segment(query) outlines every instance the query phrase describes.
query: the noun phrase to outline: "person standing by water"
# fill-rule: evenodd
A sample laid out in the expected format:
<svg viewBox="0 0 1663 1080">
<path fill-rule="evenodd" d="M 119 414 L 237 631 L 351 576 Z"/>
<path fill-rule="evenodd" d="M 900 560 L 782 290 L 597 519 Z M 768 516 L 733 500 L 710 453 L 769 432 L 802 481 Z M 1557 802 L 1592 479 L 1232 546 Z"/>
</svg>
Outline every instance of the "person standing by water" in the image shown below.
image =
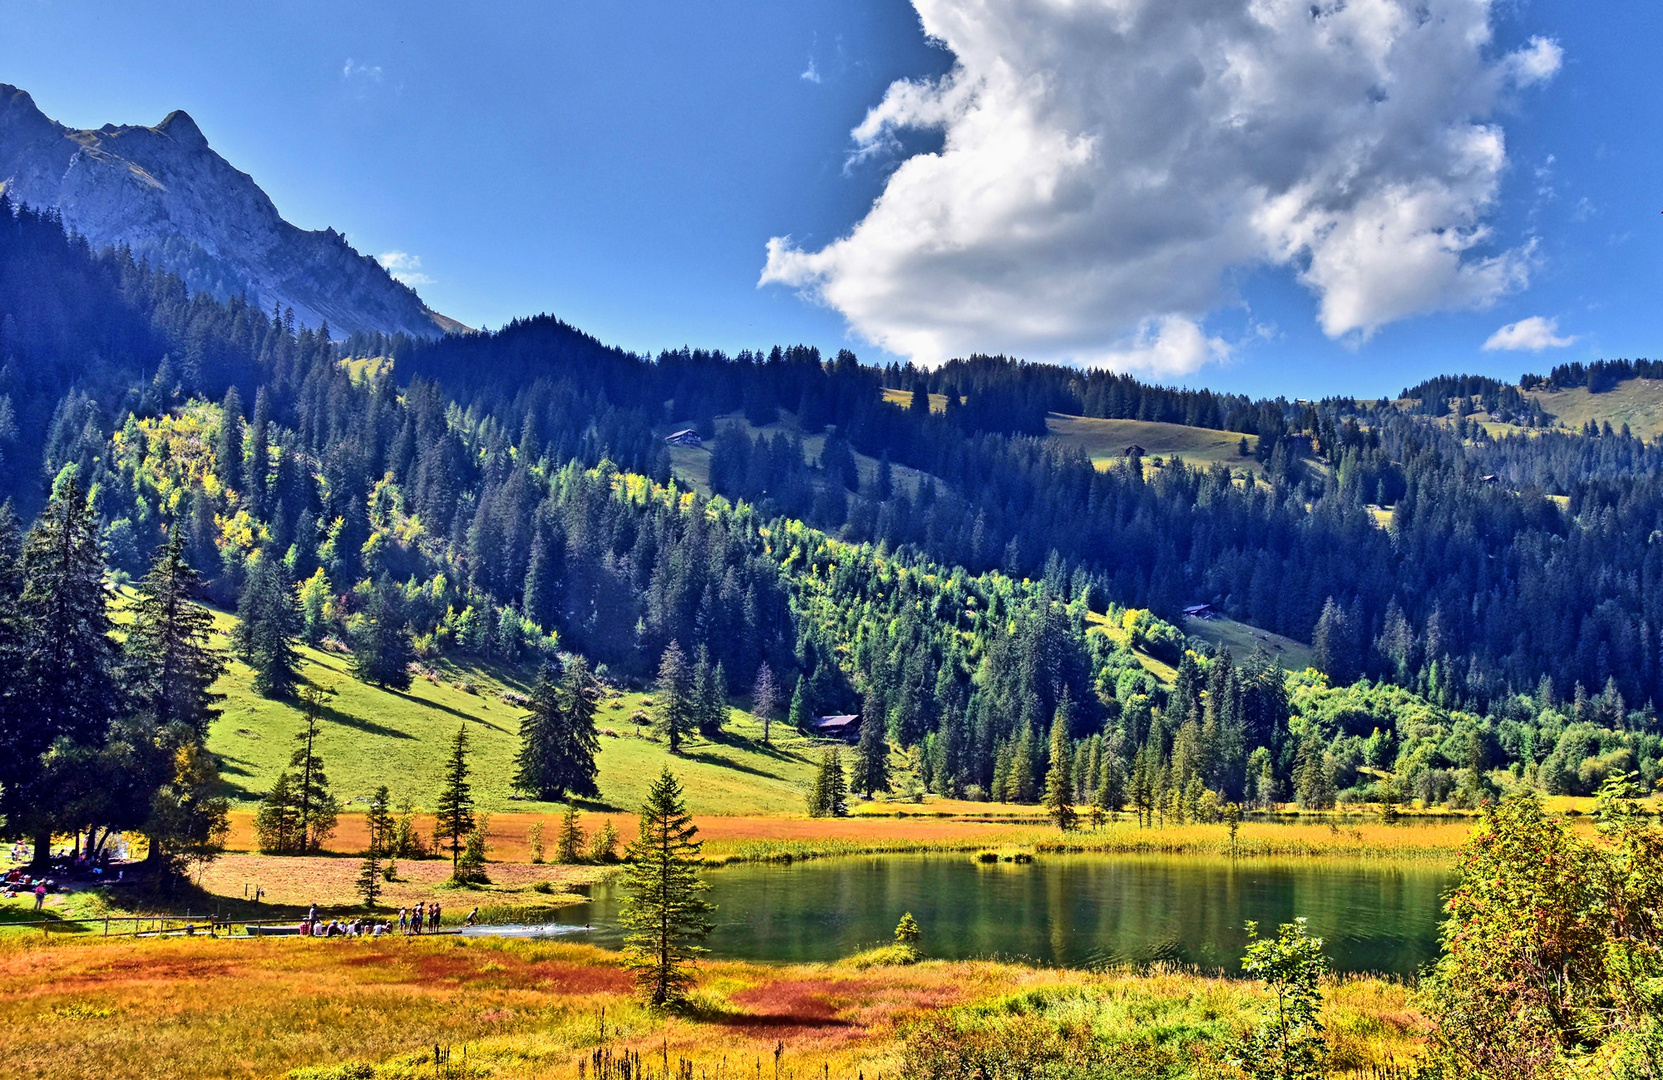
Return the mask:
<svg viewBox="0 0 1663 1080">
<path fill-rule="evenodd" d="M 401 906 L 398 916 L 398 927 L 401 934 L 408 934 L 408 914 L 407 909 Z"/>
<path fill-rule="evenodd" d="M 422 934 L 425 917 L 425 904 L 422 902 L 418 902 L 414 909 L 411 924 L 411 930 L 413 934 L 418 935 Z"/>
<path fill-rule="evenodd" d="M 440 924 L 441 912 L 440 906 L 436 901 L 430 905 L 429 912 L 429 930 L 435 932 L 438 930 Z"/>
</svg>

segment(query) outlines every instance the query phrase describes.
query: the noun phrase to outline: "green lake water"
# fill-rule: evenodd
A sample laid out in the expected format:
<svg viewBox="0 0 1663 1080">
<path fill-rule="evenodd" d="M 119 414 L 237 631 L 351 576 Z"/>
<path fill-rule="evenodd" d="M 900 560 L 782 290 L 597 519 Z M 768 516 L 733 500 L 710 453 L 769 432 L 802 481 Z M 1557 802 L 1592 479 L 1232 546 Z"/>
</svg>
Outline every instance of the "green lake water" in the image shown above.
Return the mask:
<svg viewBox="0 0 1663 1080">
<path fill-rule="evenodd" d="M 738 864 L 706 871 L 717 926 L 707 944 L 716 956 L 773 961 L 830 961 L 888 940 L 902 913 L 910 910 L 923 928 L 926 954 L 940 958 L 1005 958 L 1076 967 L 1163 960 L 1235 972 L 1245 941 L 1245 922 L 1255 920 L 1263 933 L 1303 915 L 1337 970 L 1408 974 L 1435 957 L 1442 898 L 1455 882 L 1452 871 L 1442 866 L 1317 860 L 1278 862 L 1103 856 L 1042 856 L 1031 864 L 979 864 L 965 854 L 827 859 L 791 864 Z M 582 937 L 610 947 L 619 944 L 617 885 L 601 884 L 581 913 L 594 927 Z"/>
</svg>

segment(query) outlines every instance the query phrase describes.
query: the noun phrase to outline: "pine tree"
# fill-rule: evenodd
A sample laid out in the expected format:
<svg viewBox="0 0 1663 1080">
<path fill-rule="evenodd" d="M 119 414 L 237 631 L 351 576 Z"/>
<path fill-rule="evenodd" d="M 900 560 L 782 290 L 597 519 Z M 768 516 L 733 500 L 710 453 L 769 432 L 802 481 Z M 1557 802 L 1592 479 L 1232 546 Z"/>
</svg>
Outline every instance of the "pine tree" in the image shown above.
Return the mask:
<svg viewBox="0 0 1663 1080">
<path fill-rule="evenodd" d="M 302 624 L 294 589 L 289 584 L 284 566 L 270 553 L 262 553 L 251 565 L 238 604 L 239 623 L 233 635 L 233 644 L 240 658 L 254 670 L 253 684 L 256 691 L 267 697 L 282 698 L 290 696 L 299 680 L 297 655 L 294 643 Z"/>
<path fill-rule="evenodd" d="M 1007 782 L 1007 797 L 1009 801 L 1021 803 L 1034 803 L 1039 795 L 1035 773 L 1035 755 L 1032 725 L 1025 722 L 1019 733 L 1012 750 L 1010 776 Z"/>
<path fill-rule="evenodd" d="M 211 647 L 212 615 L 191 598 L 201 587 L 200 578 L 186 560 L 183 532 L 176 525 L 138 588 L 138 595 L 131 609 L 133 618 L 124 647 L 124 680 L 137 708 L 150 711 L 159 727 L 178 721 L 187 724 L 200 736 L 205 736 L 210 721 L 220 713 L 212 705 L 225 697 L 209 689 L 226 668 L 222 657 Z"/>
<path fill-rule="evenodd" d="M 37 760 L 28 748 L 36 736 L 28 709 L 25 658 L 27 654 L 28 626 L 20 607 L 23 585 L 21 526 L 8 500 L 0 508 L 0 815 L 12 822 L 19 821 L 22 808 L 17 799 L 26 789 Z"/>
<path fill-rule="evenodd" d="M 771 723 L 779 704 L 779 688 L 771 668 L 765 660 L 758 669 L 752 692 L 752 710 L 754 715 L 763 722 L 763 745 L 771 745 Z"/>
<path fill-rule="evenodd" d="M 638 838 L 628 847 L 621 920 L 625 928 L 625 965 L 633 971 L 643 996 L 653 1007 L 674 1008 L 683 1004 L 692 976 L 689 967 L 704 950 L 701 944 L 714 926 L 708 919 L 715 909 L 703 897 L 709 886 L 697 877 L 702 845 L 685 806 L 681 786 L 667 767 L 652 787 L 640 813 Z"/>
<path fill-rule="evenodd" d="M 467 836 L 475 827 L 468 761 L 468 735 L 465 722 L 459 728 L 452 742 L 446 762 L 436 815 L 436 833 L 453 856 L 453 878 L 458 876 L 460 859 Z"/>
<path fill-rule="evenodd" d="M 73 474 L 61 478 L 34 528 L 27 535 L 22 554 L 23 585 L 18 609 L 27 628 L 23 669 L 26 720 L 6 754 L 14 759 L 16 789 L 5 792 L 16 815 L 7 819 L 10 828 L 34 835 L 37 858 L 45 859 L 54 826 L 82 824 L 58 821 L 67 792 L 45 778 L 41 757 L 50 747 L 55 756 L 78 747 L 85 753 L 96 753 L 118 708 L 118 691 L 114 676 L 118 649 L 109 635 L 110 625 L 103 579 L 105 566 L 95 515 Z"/>
<path fill-rule="evenodd" d="M 847 798 L 848 792 L 840 748 L 833 746 L 823 751 L 813 784 L 808 795 L 808 811 L 811 817 L 843 817 L 848 815 Z"/>
<path fill-rule="evenodd" d="M 860 735 L 857 746 L 853 783 L 854 788 L 869 797 L 878 792 L 884 792 L 890 790 L 889 765 L 889 748 L 885 733 L 882 714 L 863 716 Z"/>
<path fill-rule="evenodd" d="M 290 767 L 294 772 L 293 798 L 297 816 L 296 849 L 302 853 L 317 853 L 334 831 L 340 806 L 329 790 L 323 759 L 315 752 L 324 706 L 325 692 L 314 686 L 307 686 L 300 694 L 304 726 L 295 738 L 301 744 L 291 757 Z"/>
<path fill-rule="evenodd" d="M 255 814 L 254 825 L 259 850 L 264 854 L 280 855 L 292 853 L 298 846 L 296 839 L 299 817 L 293 789 L 293 777 L 285 770 L 279 774 L 270 790 L 262 799 Z"/>
<path fill-rule="evenodd" d="M 693 675 L 685 655 L 676 641 L 672 640 L 661 659 L 653 706 L 655 723 L 659 730 L 665 733 L 672 753 L 679 753 L 682 739 L 695 725 L 696 713 L 693 695 Z"/>
<path fill-rule="evenodd" d="M 357 881 L 357 888 L 367 908 L 374 908 L 382 892 L 383 872 L 383 859 L 387 854 L 393 826 L 390 807 L 390 794 L 387 785 L 381 785 L 372 797 L 366 821 L 368 835 L 366 852 Z"/>
<path fill-rule="evenodd" d="M 222 420 L 215 444 L 216 469 L 223 486 L 234 490 L 242 484 L 242 466 L 243 460 L 242 403 L 236 387 L 232 386 L 227 391 L 221 406 Z"/>
<path fill-rule="evenodd" d="M 553 664 L 544 666 L 532 691 L 529 714 L 522 720 L 520 749 L 517 755 L 514 787 L 546 801 L 555 801 L 571 795 L 598 797 L 595 760 L 599 747 L 595 723 L 598 707 L 599 689 L 584 657 L 575 657 L 561 673 Z"/>
<path fill-rule="evenodd" d="M 806 731 L 812 718 L 807 696 L 806 678 L 800 676 L 796 681 L 789 706 L 788 721 L 792 727 L 800 731 Z"/>
<path fill-rule="evenodd" d="M 698 730 L 706 737 L 713 737 L 719 733 L 726 719 L 728 710 L 725 681 L 719 665 L 712 665 L 707 647 L 701 644 L 696 655 L 693 671 L 693 683 L 692 696 Z"/>
<path fill-rule="evenodd" d="M 397 690 L 407 690 L 411 683 L 410 665 L 416 658 L 403 609 L 403 601 L 396 584 L 384 573 L 371 589 L 363 609 L 355 623 L 352 634 L 352 665 L 355 676 L 361 681 Z"/>
<path fill-rule="evenodd" d="M 579 814 L 575 805 L 568 804 L 562 816 L 557 839 L 556 862 L 569 865 L 579 862 L 585 838 L 584 831 L 579 822 Z"/>
<path fill-rule="evenodd" d="M 1054 823 L 1063 832 L 1073 831 L 1077 824 L 1077 815 L 1073 805 L 1072 771 L 1070 767 L 1069 720 L 1071 713 L 1071 706 L 1065 690 L 1059 702 L 1052 728 L 1050 743 L 1050 761 L 1043 802 Z"/>
</svg>

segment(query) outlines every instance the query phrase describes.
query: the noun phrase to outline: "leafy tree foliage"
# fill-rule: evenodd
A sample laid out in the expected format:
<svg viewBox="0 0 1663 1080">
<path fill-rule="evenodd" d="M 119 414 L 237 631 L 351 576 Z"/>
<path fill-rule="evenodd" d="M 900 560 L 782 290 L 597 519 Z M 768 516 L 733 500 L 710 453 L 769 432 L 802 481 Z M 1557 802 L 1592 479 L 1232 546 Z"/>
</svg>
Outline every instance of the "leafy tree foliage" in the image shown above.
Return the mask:
<svg viewBox="0 0 1663 1080">
<path fill-rule="evenodd" d="M 1320 1015 L 1322 997 L 1319 981 L 1328 968 L 1321 951 L 1323 939 L 1307 934 L 1305 919 L 1297 918 L 1293 923 L 1281 925 L 1275 938 L 1259 938 L 1255 923 L 1247 923 L 1248 943 L 1242 962 L 1243 972 L 1262 979 L 1271 996 L 1258 1027 L 1245 1041 L 1239 1065 L 1250 1076 L 1264 1080 L 1317 1080 L 1328 1075 L 1326 1067 L 1327 1047 Z"/>
<path fill-rule="evenodd" d="M 416 658 L 402 610 L 402 597 L 385 574 L 367 592 L 363 609 L 356 619 L 352 639 L 352 664 L 354 673 L 360 680 L 397 690 L 407 690 L 412 680 L 410 666 Z"/>
</svg>

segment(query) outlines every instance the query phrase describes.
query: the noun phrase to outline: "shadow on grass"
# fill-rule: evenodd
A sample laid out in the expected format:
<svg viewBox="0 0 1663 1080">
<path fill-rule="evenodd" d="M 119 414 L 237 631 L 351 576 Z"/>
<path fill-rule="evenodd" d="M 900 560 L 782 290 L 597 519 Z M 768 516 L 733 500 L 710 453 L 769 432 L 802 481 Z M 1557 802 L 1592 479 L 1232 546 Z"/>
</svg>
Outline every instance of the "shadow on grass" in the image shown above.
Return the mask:
<svg viewBox="0 0 1663 1080">
<path fill-rule="evenodd" d="M 778 745 L 762 743 L 759 739 L 753 739 L 736 735 L 731 732 L 724 730 L 713 736 L 704 736 L 708 741 L 714 744 L 748 752 L 783 762 L 805 762 L 810 760 L 802 755 L 782 749 Z"/>
<path fill-rule="evenodd" d="M 702 763 L 766 779 L 779 780 L 783 779 L 779 774 L 747 765 L 717 754 L 683 749 L 679 756 L 686 760 Z"/>
<path fill-rule="evenodd" d="M 441 703 L 416 697 L 406 692 L 387 687 L 382 687 L 387 693 L 419 706 L 450 714 L 466 722 L 473 722 L 505 733 L 513 734 L 505 727 Z M 408 738 L 413 736 L 402 736 Z"/>
</svg>

